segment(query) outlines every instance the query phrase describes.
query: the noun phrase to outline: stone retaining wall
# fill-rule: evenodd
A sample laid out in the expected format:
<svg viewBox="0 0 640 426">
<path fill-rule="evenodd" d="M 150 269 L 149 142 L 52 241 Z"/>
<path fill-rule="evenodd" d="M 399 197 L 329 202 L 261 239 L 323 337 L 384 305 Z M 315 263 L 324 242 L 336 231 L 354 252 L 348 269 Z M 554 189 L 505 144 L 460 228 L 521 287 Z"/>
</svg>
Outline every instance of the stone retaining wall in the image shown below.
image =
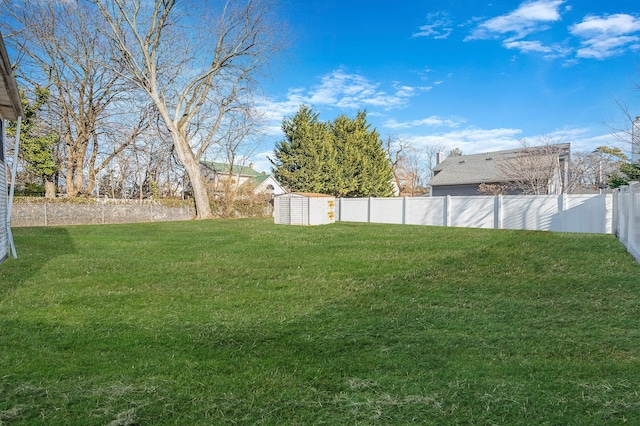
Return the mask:
<svg viewBox="0 0 640 426">
<path fill-rule="evenodd" d="M 13 203 L 11 222 L 12 227 L 31 226 L 77 225 L 90 224 L 107 224 L 162 221 L 178 221 L 194 219 L 195 209 L 191 207 L 170 207 L 154 204 L 132 204 L 99 202 L 94 204 L 48 203 Z"/>
</svg>

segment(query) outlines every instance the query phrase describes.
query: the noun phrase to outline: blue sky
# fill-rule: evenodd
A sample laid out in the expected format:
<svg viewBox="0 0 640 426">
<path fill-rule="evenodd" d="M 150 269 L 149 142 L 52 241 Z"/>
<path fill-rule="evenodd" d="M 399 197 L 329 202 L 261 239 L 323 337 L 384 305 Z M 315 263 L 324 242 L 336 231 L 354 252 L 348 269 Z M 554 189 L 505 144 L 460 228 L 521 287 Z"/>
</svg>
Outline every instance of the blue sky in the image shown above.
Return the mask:
<svg viewBox="0 0 640 426">
<path fill-rule="evenodd" d="M 630 152 L 630 147 L 611 133 L 629 126 L 619 104 L 625 105 L 633 116 L 640 115 L 640 32 L 640 4 L 635 0 L 552 0 L 510 1 L 448 0 L 443 1 L 389 0 L 284 0 L 280 7 L 292 35 L 289 48 L 271 67 L 270 75 L 261 82 L 265 98 L 259 101 L 267 120 L 260 146 L 252 158 L 258 170 L 270 169 L 266 156 L 271 154 L 275 143 L 283 137 L 280 128 L 282 118 L 293 115 L 302 103 L 310 105 L 319 113 L 322 120 L 332 120 L 342 113 L 353 117 L 358 110 L 367 110 L 369 121 L 384 138 L 388 135 L 401 138 L 418 147 L 442 145 L 449 149 L 457 147 L 467 154 L 519 147 L 520 138 L 534 144 L 544 137 L 571 143 L 574 151 L 591 150 L 601 145 L 616 146 Z"/>
</svg>

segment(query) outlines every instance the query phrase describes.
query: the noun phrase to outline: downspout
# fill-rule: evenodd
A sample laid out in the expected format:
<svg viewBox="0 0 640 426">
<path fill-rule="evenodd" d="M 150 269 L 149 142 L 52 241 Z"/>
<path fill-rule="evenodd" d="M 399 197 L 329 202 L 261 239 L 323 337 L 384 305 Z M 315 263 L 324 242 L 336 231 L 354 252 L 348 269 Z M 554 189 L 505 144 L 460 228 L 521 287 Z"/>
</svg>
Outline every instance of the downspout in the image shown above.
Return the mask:
<svg viewBox="0 0 640 426">
<path fill-rule="evenodd" d="M 11 175 L 11 181 L 7 212 L 7 222 L 6 224 L 8 237 L 13 257 L 17 259 L 17 254 L 11 230 L 11 223 L 12 207 L 15 188 L 15 182 L 16 178 L 20 138 L 21 122 L 22 117 L 18 115 L 17 120 L 13 160 Z"/>
</svg>

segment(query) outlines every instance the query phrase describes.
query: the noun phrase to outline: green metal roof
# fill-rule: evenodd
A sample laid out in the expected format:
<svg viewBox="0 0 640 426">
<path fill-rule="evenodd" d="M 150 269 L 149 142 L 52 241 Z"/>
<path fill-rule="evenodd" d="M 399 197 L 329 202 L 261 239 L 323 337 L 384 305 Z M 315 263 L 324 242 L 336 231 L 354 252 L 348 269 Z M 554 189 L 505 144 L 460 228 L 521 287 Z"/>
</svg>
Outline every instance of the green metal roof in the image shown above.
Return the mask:
<svg viewBox="0 0 640 426">
<path fill-rule="evenodd" d="M 233 165 L 232 174 L 236 175 L 252 177 L 259 177 L 264 175 L 250 167 L 237 165 Z M 213 162 L 201 161 L 200 164 L 218 173 L 223 174 L 229 174 L 229 165 L 224 163 L 217 162 Z"/>
</svg>

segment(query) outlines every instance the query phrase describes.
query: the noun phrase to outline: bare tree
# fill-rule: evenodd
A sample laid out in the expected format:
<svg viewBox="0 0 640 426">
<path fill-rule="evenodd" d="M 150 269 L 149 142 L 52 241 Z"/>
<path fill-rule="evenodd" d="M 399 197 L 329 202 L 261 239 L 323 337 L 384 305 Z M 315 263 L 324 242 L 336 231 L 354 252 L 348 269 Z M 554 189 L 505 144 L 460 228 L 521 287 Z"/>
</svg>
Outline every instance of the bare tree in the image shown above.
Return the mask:
<svg viewBox="0 0 640 426">
<path fill-rule="evenodd" d="M 100 65 L 109 56 L 110 46 L 100 34 L 101 20 L 80 1 L 35 0 L 23 1 L 20 8 L 13 7 L 12 1 L 2 0 L 3 12 L 11 18 L 3 22 L 11 33 L 9 40 L 21 58 L 19 77 L 30 87 L 44 86 L 50 91 L 49 114 L 49 132 L 59 135 L 62 146 L 58 153 L 63 156 L 60 166 L 64 173 L 66 192 L 71 196 L 91 193 L 96 174 L 124 149 L 135 140 L 144 124 L 144 119 L 128 118 L 126 123 L 116 111 L 115 104 L 122 101 L 129 89 L 120 75 Z M 141 108 L 128 108 L 127 118 Z M 112 123 L 116 116 L 120 117 L 116 126 Z"/>
<path fill-rule="evenodd" d="M 569 188 L 569 192 L 594 191 L 606 188 L 607 184 L 607 179 L 610 175 L 620 173 L 620 168 L 628 158 L 619 148 L 612 148 L 605 146 L 601 146 L 592 152 L 581 152 L 573 153 L 571 157 Z"/>
<path fill-rule="evenodd" d="M 385 142 L 385 148 L 390 160 L 393 172 L 394 181 L 401 196 L 414 196 L 423 194 L 427 192 L 426 184 L 431 179 L 433 166 L 435 166 L 436 154 L 441 151 L 444 151 L 444 146 L 438 145 L 421 148 L 417 148 L 413 146 L 407 141 L 396 137 L 388 136 Z"/>
<path fill-rule="evenodd" d="M 234 204 L 240 183 L 240 178 L 237 166 L 244 166 L 249 157 L 255 150 L 257 146 L 254 139 L 249 137 L 255 126 L 253 124 L 259 117 L 242 113 L 247 111 L 243 111 L 233 115 L 233 119 L 229 121 L 229 128 L 224 134 L 224 139 L 220 141 L 221 156 L 228 169 L 227 175 L 223 180 L 222 217 L 228 217 L 232 216 Z"/>
<path fill-rule="evenodd" d="M 395 187 L 401 195 L 405 189 L 405 185 L 403 173 L 404 164 L 406 160 L 407 153 L 405 152 L 411 147 L 407 141 L 388 135 L 385 144 L 385 149 L 391 165 Z"/>
<path fill-rule="evenodd" d="M 422 158 L 425 164 L 426 171 L 427 175 L 426 177 L 427 183 L 433 176 L 433 169 L 436 167 L 439 153 L 442 153 L 446 151 L 446 146 L 442 144 L 438 144 L 436 145 L 429 145 L 422 148 Z"/>
<path fill-rule="evenodd" d="M 455 147 L 448 152 L 447 157 L 458 157 L 463 155 L 463 153 L 461 149 L 457 147 Z"/>
<path fill-rule="evenodd" d="M 521 192 L 524 194 L 540 195 L 552 192 L 566 192 L 564 185 L 564 171 L 559 157 L 563 156 L 563 146 L 559 142 L 546 137 L 544 145 L 531 147 L 525 139 L 520 142 L 522 146 L 516 153 L 499 161 L 498 167 L 504 175 L 506 181 L 510 182 L 510 188 Z"/>
<path fill-rule="evenodd" d="M 123 74 L 147 94 L 157 109 L 171 137 L 176 154 L 187 172 L 193 191 L 198 219 L 211 217 L 208 193 L 199 164 L 200 156 L 220 135 L 229 112 L 235 109 L 247 107 L 247 94 L 251 91 L 255 72 L 280 45 L 276 41 L 277 32 L 270 20 L 270 5 L 259 0 L 191 3 L 181 2 L 181 7 L 177 7 L 177 0 L 87 0 L 97 6 L 110 28 L 110 36 L 119 53 L 114 59 L 115 69 L 121 68 Z"/>
<path fill-rule="evenodd" d="M 493 184 L 481 183 L 478 188 L 478 192 L 484 195 L 494 196 L 499 195 L 504 195 L 508 194 L 509 185 L 505 184 L 497 184 L 499 183 Z"/>
</svg>

